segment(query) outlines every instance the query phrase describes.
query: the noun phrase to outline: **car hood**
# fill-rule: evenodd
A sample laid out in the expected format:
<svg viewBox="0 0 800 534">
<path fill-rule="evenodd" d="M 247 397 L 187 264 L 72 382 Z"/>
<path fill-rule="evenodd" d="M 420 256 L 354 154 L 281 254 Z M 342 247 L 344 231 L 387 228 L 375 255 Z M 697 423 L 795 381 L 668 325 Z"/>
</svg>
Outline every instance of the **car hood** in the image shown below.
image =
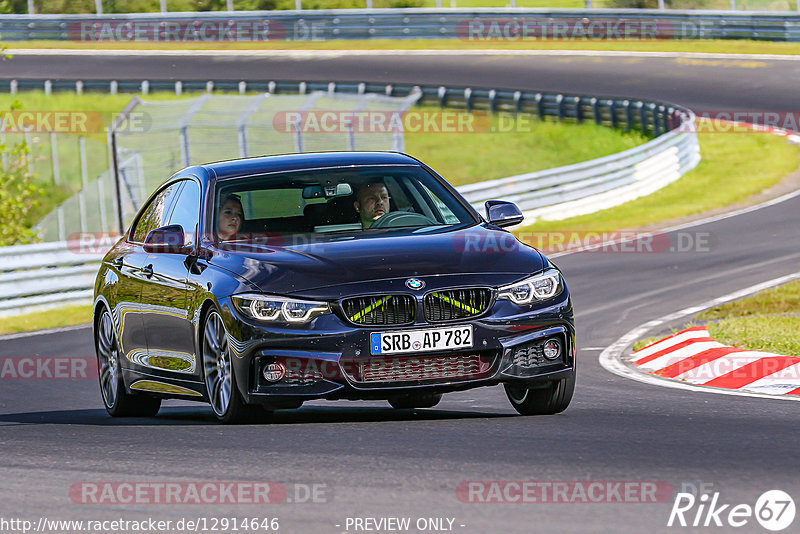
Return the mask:
<svg viewBox="0 0 800 534">
<path fill-rule="evenodd" d="M 521 243 L 509 232 L 487 225 L 478 225 L 459 229 L 386 230 L 357 236 L 310 235 L 304 240 L 295 238 L 292 243 L 286 242 L 279 246 L 268 244 L 239 243 L 225 244 L 214 250 L 209 261 L 242 277 L 266 293 L 288 294 L 334 298 L 379 289 L 367 287 L 378 281 L 401 281 L 396 290 L 405 290 L 405 278 L 416 277 L 424 279 L 429 288 L 442 285 L 502 285 L 543 269 L 547 262 L 536 249 Z"/>
</svg>

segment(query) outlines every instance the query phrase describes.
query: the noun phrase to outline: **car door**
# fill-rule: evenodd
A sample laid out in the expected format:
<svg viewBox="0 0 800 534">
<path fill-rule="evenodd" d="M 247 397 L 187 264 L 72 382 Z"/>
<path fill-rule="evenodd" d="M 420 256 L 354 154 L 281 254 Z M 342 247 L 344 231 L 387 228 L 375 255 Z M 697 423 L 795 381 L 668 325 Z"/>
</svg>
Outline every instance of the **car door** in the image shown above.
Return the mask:
<svg viewBox="0 0 800 534">
<path fill-rule="evenodd" d="M 200 186 L 192 180 L 183 180 L 172 205 L 171 212 L 162 225 L 180 225 L 184 231 L 186 253 L 162 252 L 148 254 L 144 268 L 149 275 L 143 285 L 142 300 L 148 311 L 143 317 L 144 325 L 147 335 L 147 362 L 149 367 L 182 375 L 194 375 L 199 370 L 194 351 L 192 320 L 188 308 L 187 290 L 188 262 L 193 246 L 196 241 L 200 207 Z"/>
</svg>

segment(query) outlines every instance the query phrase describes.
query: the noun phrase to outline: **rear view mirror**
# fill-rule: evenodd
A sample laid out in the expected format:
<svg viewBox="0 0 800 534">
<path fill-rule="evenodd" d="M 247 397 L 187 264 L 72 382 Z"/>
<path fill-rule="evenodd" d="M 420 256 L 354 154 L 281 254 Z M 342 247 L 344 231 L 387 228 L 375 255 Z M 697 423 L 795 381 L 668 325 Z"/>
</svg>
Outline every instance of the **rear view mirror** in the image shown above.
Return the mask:
<svg viewBox="0 0 800 534">
<path fill-rule="evenodd" d="M 170 225 L 155 229 L 149 232 L 144 243 L 144 250 L 149 253 L 181 253 L 185 252 L 185 236 L 182 226 L 178 225 Z"/>
<path fill-rule="evenodd" d="M 352 186 L 348 183 L 341 183 L 334 185 L 314 185 L 304 187 L 302 195 L 304 199 L 329 198 L 348 196 L 352 194 Z"/>
<path fill-rule="evenodd" d="M 505 227 L 515 225 L 521 223 L 524 217 L 521 211 L 514 203 L 500 200 L 488 200 L 485 204 L 488 222 L 499 227 Z"/>
</svg>

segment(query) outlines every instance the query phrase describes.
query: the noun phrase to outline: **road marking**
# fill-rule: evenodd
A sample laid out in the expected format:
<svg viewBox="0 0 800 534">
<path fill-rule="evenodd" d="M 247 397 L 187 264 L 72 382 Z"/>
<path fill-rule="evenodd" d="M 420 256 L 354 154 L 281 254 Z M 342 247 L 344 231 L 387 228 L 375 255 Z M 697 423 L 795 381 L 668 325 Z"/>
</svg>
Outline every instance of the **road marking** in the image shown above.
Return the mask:
<svg viewBox="0 0 800 534">
<path fill-rule="evenodd" d="M 0 336 L 0 341 L 3 341 L 21 338 L 52 334 L 91 328 L 91 324 L 83 324 L 74 326 L 57 328 L 27 332 L 22 332 L 13 334 L 9 334 Z"/>
<path fill-rule="evenodd" d="M 20 49 L 7 49 L 7 54 L 33 56 L 57 56 L 61 55 L 78 56 L 188 56 L 227 57 L 246 56 L 253 57 L 310 59 L 361 56 L 479 56 L 483 55 L 579 57 L 664 58 L 670 59 L 747 60 L 748 63 L 740 66 L 752 67 L 754 61 L 800 61 L 800 55 L 762 54 L 744 54 L 650 51 L 565 50 L 495 49 L 404 50 L 400 49 L 382 50 L 220 50 L 118 49 L 114 50 L 84 49 Z"/>
<path fill-rule="evenodd" d="M 775 287 L 800 278 L 800 271 L 792 274 L 772 279 L 705 302 L 696 306 L 692 306 L 647 322 L 631 330 L 606 348 L 599 356 L 599 362 L 604 369 L 616 375 L 649 384 L 678 389 L 713 393 L 720 394 L 795 401 L 800 401 L 800 397 L 765 394 L 722 389 L 676 382 L 670 379 L 642 373 L 624 364 L 621 359 L 623 353 L 636 341 L 645 337 L 648 332 L 658 327 L 695 314 L 706 309 L 750 295 L 769 288 Z"/>
</svg>

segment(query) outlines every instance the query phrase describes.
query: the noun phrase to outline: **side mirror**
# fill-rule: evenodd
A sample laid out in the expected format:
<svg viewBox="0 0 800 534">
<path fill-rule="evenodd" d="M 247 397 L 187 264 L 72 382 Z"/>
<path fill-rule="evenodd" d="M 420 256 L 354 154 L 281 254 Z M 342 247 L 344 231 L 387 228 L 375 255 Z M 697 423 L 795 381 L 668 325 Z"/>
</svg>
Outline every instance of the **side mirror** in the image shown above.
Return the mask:
<svg viewBox="0 0 800 534">
<path fill-rule="evenodd" d="M 149 232 L 144 243 L 144 250 L 149 253 L 175 253 L 177 254 L 184 253 L 186 249 L 185 244 L 185 237 L 183 228 L 179 225 L 170 225 L 155 229 Z"/>
<path fill-rule="evenodd" d="M 521 211 L 514 203 L 500 200 L 490 200 L 485 202 L 485 206 L 487 217 L 489 223 L 499 227 L 506 227 L 518 224 L 522 222 L 524 217 Z"/>
</svg>

